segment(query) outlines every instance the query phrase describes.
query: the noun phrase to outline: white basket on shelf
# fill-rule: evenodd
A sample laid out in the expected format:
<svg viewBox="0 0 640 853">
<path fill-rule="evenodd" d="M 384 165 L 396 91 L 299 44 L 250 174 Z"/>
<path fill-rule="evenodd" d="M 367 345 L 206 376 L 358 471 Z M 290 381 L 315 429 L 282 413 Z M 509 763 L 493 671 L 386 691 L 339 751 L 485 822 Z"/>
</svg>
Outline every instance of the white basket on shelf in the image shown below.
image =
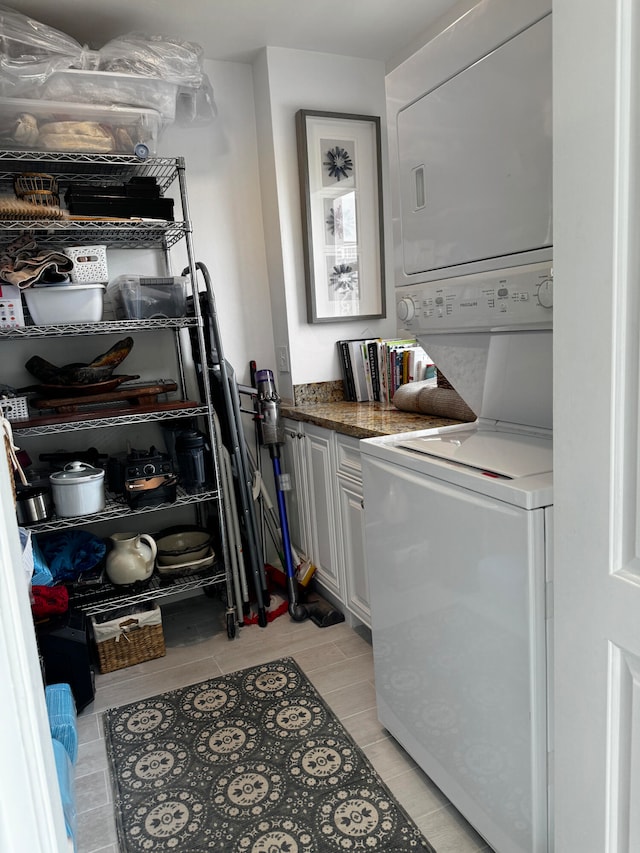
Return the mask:
<svg viewBox="0 0 640 853">
<path fill-rule="evenodd" d="M 70 274 L 72 284 L 108 283 L 108 271 L 105 245 L 88 246 L 67 247 L 63 250 L 65 255 L 73 261 L 74 266 Z"/>
<path fill-rule="evenodd" d="M 28 420 L 29 417 L 27 401 L 27 397 L 2 397 L 0 400 L 0 408 L 3 417 L 10 421 L 17 421 Z"/>
</svg>

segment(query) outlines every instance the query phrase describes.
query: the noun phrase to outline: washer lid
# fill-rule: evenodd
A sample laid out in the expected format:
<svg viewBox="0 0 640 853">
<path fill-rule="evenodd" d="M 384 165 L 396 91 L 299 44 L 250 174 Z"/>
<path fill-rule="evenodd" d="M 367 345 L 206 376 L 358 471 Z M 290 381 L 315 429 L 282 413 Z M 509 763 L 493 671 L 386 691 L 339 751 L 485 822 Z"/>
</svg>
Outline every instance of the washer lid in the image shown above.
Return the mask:
<svg viewBox="0 0 640 853">
<path fill-rule="evenodd" d="M 445 460 L 452 463 L 496 476 L 514 479 L 553 471 L 551 439 L 525 433 L 505 432 L 494 430 L 480 430 L 474 427 L 446 434 L 432 435 L 404 439 L 397 444 L 400 447 Z"/>
</svg>

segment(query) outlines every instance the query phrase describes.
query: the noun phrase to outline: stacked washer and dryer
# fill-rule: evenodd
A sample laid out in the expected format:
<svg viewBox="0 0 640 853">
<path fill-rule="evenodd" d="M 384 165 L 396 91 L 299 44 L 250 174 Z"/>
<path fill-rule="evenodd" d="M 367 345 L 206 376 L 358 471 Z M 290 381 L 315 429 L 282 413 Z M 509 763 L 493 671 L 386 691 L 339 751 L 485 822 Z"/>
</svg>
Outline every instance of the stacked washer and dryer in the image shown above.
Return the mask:
<svg viewBox="0 0 640 853">
<path fill-rule="evenodd" d="M 498 853 L 546 853 L 552 849 L 550 685 L 552 554 L 552 243 L 551 14 L 548 0 L 483 0 L 387 77 L 395 246 L 397 317 L 403 336 L 414 335 L 479 418 L 473 423 L 362 441 L 366 537 L 378 714 L 382 723 Z"/>
</svg>

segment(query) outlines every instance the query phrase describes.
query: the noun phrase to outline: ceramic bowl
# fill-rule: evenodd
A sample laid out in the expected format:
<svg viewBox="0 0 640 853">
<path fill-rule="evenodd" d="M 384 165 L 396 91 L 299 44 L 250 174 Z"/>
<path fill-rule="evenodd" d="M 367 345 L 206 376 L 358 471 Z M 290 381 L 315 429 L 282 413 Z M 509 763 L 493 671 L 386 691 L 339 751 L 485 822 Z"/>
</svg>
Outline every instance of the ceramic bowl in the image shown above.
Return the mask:
<svg viewBox="0 0 640 853">
<path fill-rule="evenodd" d="M 197 559 L 186 558 L 183 563 L 168 565 L 161 563 L 156 557 L 156 568 L 160 577 L 181 577 L 196 574 L 211 567 L 215 562 L 215 555 L 212 549 L 208 548 L 204 557 Z"/>
<path fill-rule="evenodd" d="M 211 534 L 204 529 L 193 528 L 172 532 L 160 533 L 156 538 L 157 546 L 157 561 L 163 565 L 178 565 L 199 560 L 207 556 L 211 543 Z"/>
</svg>

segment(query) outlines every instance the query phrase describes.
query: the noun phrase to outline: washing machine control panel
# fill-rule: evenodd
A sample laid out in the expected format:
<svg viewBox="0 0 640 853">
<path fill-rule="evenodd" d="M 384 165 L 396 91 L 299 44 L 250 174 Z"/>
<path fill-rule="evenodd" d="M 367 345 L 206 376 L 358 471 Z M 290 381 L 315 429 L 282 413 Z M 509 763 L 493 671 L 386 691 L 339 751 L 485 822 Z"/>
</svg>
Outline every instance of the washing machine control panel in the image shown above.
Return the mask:
<svg viewBox="0 0 640 853">
<path fill-rule="evenodd" d="M 552 328 L 553 270 L 548 263 L 539 264 L 427 283 L 398 289 L 396 301 L 397 316 L 401 329 L 416 334 L 422 331 L 466 331 L 506 328 Z"/>
</svg>

